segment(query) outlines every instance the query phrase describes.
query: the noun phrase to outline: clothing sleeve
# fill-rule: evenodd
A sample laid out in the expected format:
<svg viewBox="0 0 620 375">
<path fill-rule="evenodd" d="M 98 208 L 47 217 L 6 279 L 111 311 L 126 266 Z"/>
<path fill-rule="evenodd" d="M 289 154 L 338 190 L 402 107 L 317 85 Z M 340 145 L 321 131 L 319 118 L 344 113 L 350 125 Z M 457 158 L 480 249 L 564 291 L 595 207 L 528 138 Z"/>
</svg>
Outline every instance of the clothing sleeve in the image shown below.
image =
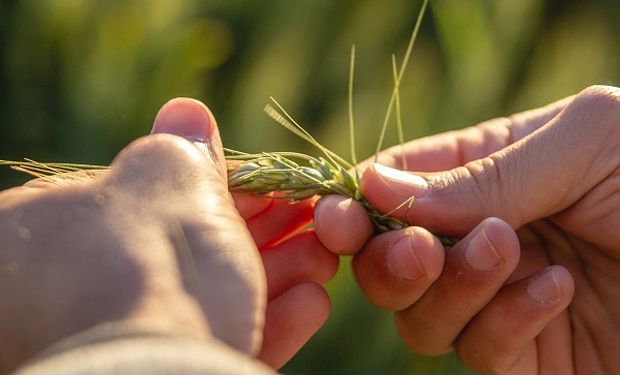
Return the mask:
<svg viewBox="0 0 620 375">
<path fill-rule="evenodd" d="M 178 337 L 152 332 L 144 332 L 117 325 L 109 324 L 94 328 L 57 343 L 17 370 L 15 375 L 113 375 L 136 374 L 170 375 L 175 374 L 191 375 L 198 374 L 218 375 L 223 374 L 274 375 L 274 371 L 263 364 L 230 348 L 215 339 L 207 341 L 184 337 Z"/>
</svg>

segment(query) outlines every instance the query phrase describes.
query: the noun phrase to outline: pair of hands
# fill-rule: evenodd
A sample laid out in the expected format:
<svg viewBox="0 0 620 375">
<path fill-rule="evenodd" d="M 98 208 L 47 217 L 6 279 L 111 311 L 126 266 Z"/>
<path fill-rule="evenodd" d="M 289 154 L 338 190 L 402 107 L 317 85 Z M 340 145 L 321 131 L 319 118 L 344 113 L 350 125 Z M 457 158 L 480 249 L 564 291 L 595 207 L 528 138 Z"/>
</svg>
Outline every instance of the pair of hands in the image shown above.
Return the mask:
<svg viewBox="0 0 620 375">
<path fill-rule="evenodd" d="M 0 336 L 13 339 L 0 342 L 0 358 L 12 358 L 2 369 L 12 368 L 55 341 L 103 321 L 130 321 L 149 329 L 204 338 L 216 337 L 239 351 L 256 356 L 276 369 L 286 362 L 326 320 L 330 304 L 321 285 L 330 279 L 337 269 L 337 254 L 354 254 L 353 267 L 362 290 L 376 305 L 395 312 L 397 327 L 406 344 L 422 354 L 439 354 L 455 349 L 466 365 L 484 372 L 512 373 L 613 371 L 620 329 L 618 212 L 620 117 L 618 89 L 597 86 L 547 107 L 409 143 L 404 155 L 416 174 L 374 165 L 365 170 L 361 190 L 375 207 L 388 213 L 413 194 L 417 197 L 411 210 L 394 213 L 417 226 L 373 237 L 369 219 L 356 203 L 337 197 L 325 197 L 316 207 L 315 224 L 320 242 L 313 231 L 286 238 L 312 220 L 312 201 L 296 204 L 244 196 L 228 197 L 221 143 L 213 117 L 202 104 L 184 98 L 164 105 L 155 122 L 154 133 L 173 133 L 195 142 L 167 135 L 155 135 L 134 142 L 117 157 L 110 173 L 84 184 L 57 187 L 38 182 L 0 194 L 0 228 L 3 244 L 0 254 Z M 424 227 L 434 233 L 465 237 L 447 252 Z M 398 168 L 402 155 L 399 148 L 385 151 L 380 163 Z"/>
</svg>

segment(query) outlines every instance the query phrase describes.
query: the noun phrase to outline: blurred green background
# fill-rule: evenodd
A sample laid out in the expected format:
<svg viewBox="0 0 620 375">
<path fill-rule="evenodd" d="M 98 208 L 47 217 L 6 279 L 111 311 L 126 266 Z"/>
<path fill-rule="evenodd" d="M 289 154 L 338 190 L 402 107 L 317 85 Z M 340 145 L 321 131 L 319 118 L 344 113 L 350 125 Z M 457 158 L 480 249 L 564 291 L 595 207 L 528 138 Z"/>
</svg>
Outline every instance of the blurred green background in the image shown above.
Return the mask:
<svg viewBox="0 0 620 375">
<path fill-rule="evenodd" d="M 355 98 L 359 159 L 372 154 L 391 90 L 391 53 L 401 59 L 421 2 L 392 0 L 343 0 L 263 1 L 209 0 L 117 0 L 97 1 L 73 0 L 0 1 L 0 159 L 33 158 L 37 160 L 109 163 L 116 153 L 131 140 L 147 132 L 159 107 L 173 96 L 190 96 L 206 101 L 218 119 L 225 145 L 245 151 L 312 150 L 272 122 L 262 110 L 270 95 L 276 97 L 300 122 L 330 148 L 347 156 L 346 100 L 349 51 L 352 42 L 358 47 Z M 401 86 L 406 138 L 411 138 L 470 125 L 486 119 L 545 104 L 594 84 L 620 84 L 620 1 L 466 0 L 432 0 L 414 51 L 413 62 Z M 355 286 L 346 259 L 336 279 L 329 285 L 334 311 L 327 324 L 297 357 L 282 370 L 287 374 L 438 374 L 468 373 L 452 356 L 436 359 L 418 357 L 408 352 L 398 340 L 390 315 L 366 304 Z M 25 178 L 9 171 L 0 171 L 0 189 L 23 182 Z M 396 131 L 389 131 L 387 146 L 396 143 Z"/>
</svg>

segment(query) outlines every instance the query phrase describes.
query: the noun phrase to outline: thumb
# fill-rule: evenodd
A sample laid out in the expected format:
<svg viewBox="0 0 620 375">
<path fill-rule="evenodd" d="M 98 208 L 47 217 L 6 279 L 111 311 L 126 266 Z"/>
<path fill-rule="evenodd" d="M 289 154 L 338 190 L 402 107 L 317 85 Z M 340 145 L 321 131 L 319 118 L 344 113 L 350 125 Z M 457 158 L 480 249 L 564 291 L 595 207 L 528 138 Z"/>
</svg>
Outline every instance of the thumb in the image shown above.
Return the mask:
<svg viewBox="0 0 620 375">
<path fill-rule="evenodd" d="M 210 160 L 214 162 L 221 176 L 226 176 L 226 165 L 222 143 L 216 121 L 213 115 L 206 105 L 197 100 L 189 98 L 174 98 L 167 102 L 160 110 L 157 115 L 152 129 L 151 134 L 165 133 L 177 135 L 193 142 L 199 148 L 204 151 Z"/>
<path fill-rule="evenodd" d="M 238 214 L 228 191 L 224 154 L 220 137 L 214 117 L 204 104 L 193 99 L 179 98 L 171 100 L 161 108 L 154 122 L 149 142 L 153 144 L 154 164 L 148 164 L 148 157 L 135 158 L 144 170 L 152 170 L 149 180 L 159 184 L 166 184 L 164 188 L 157 186 L 153 189 L 179 218 L 180 230 L 178 249 L 186 245 L 191 255 L 187 258 L 191 268 L 186 273 L 193 280 L 189 288 L 197 298 L 204 312 L 213 336 L 236 349 L 249 354 L 257 354 L 260 348 L 266 300 L 266 286 L 264 272 L 256 246 L 243 220 Z M 139 189 L 142 197 L 149 189 Z M 173 134 L 184 138 L 172 137 L 167 134 Z M 142 150 L 141 155 L 149 152 Z"/>
<path fill-rule="evenodd" d="M 169 101 L 160 109 L 154 123 L 151 136 L 143 137 L 133 142 L 120 152 L 113 162 L 109 181 L 119 184 L 125 190 L 136 192 L 142 195 L 161 195 L 163 191 L 175 192 L 175 196 L 194 194 L 204 194 L 204 189 L 224 197 L 228 197 L 224 155 L 215 119 L 206 106 L 197 100 L 186 98 L 177 98 Z"/>
<path fill-rule="evenodd" d="M 361 182 L 361 190 L 368 201 L 377 209 L 426 228 L 437 233 L 459 236 L 467 233 L 486 217 L 499 217 L 516 228 L 528 222 L 560 212 L 573 204 L 614 170 L 613 155 L 619 136 L 617 124 L 618 98 L 612 88 L 598 86 L 584 90 L 559 114 L 539 129 L 517 142 L 489 156 L 450 170 L 434 173 L 410 173 L 375 164 L 366 171 Z M 413 196 L 413 205 L 402 204 Z"/>
</svg>

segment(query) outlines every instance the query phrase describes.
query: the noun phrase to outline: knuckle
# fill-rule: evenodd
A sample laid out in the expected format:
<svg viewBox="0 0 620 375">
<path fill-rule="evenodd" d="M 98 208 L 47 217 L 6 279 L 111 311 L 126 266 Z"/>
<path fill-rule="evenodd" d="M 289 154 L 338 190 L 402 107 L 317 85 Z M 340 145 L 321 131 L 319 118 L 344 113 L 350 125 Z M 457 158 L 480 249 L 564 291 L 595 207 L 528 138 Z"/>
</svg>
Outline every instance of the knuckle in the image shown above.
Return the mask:
<svg viewBox="0 0 620 375">
<path fill-rule="evenodd" d="M 620 88 L 609 86 L 591 86 L 580 92 L 566 109 L 563 115 L 564 121 L 558 122 L 558 133 L 562 132 L 581 142 L 579 146 L 589 151 L 589 164 L 600 166 L 597 168 L 587 168 L 587 175 L 582 180 L 599 179 L 610 172 L 610 168 L 616 168 L 620 163 L 620 159 L 616 150 L 620 141 Z"/>
<path fill-rule="evenodd" d="M 603 103 L 609 103 L 617 105 L 620 101 L 620 88 L 612 86 L 598 85 L 594 85 L 586 88 L 579 93 L 576 99 L 580 99 L 587 98 Z"/>
<path fill-rule="evenodd" d="M 204 155 L 190 142 L 180 137 L 167 134 L 158 134 L 140 138 L 129 145 L 121 152 L 113 164 L 122 164 L 129 167 L 133 166 L 141 168 L 156 165 L 161 168 L 167 166 L 176 167 L 183 166 L 187 168 L 200 163 L 204 160 Z"/>
<path fill-rule="evenodd" d="M 574 99 L 572 105 L 573 109 L 590 116 L 594 116 L 597 120 L 602 120 L 606 118 L 611 119 L 618 125 L 620 121 L 620 88 L 609 86 L 598 85 L 594 86 L 591 86 L 581 91 Z"/>
<path fill-rule="evenodd" d="M 149 186 L 155 181 L 159 187 L 162 183 L 182 189 L 186 182 L 193 181 L 203 176 L 210 170 L 216 169 L 206 167 L 207 159 L 203 153 L 189 141 L 177 136 L 166 134 L 157 134 L 138 139 L 125 148 L 117 157 L 112 164 L 111 176 L 115 181 L 136 184 L 145 188 Z"/>
<path fill-rule="evenodd" d="M 461 167 L 456 168 L 450 171 L 451 177 L 456 183 L 452 184 L 458 190 L 456 196 L 463 197 L 479 204 L 485 215 L 489 216 L 493 207 L 497 207 L 500 202 L 499 192 L 502 190 L 504 177 L 503 165 L 494 157 L 491 156 L 469 162 Z M 459 183 L 459 181 L 468 182 L 470 183 Z"/>
<path fill-rule="evenodd" d="M 199 193 L 200 189 L 207 188 L 219 195 L 227 196 L 226 186 L 214 165 L 200 149 L 190 142 L 183 138 L 168 134 L 156 134 L 140 138 L 129 145 L 115 158 L 105 185 L 117 186 L 126 191 L 143 196 L 168 196 L 172 193 L 178 194 Z M 205 181 L 218 181 L 214 184 L 206 184 Z"/>
<path fill-rule="evenodd" d="M 481 194 L 485 197 L 487 197 L 489 192 L 489 187 L 493 186 L 499 183 L 501 178 L 501 172 L 497 162 L 492 157 L 485 157 L 485 158 L 476 160 L 468 163 L 464 166 L 469 176 L 474 179 L 475 183 L 473 186 L 477 188 L 479 194 Z"/>
</svg>

